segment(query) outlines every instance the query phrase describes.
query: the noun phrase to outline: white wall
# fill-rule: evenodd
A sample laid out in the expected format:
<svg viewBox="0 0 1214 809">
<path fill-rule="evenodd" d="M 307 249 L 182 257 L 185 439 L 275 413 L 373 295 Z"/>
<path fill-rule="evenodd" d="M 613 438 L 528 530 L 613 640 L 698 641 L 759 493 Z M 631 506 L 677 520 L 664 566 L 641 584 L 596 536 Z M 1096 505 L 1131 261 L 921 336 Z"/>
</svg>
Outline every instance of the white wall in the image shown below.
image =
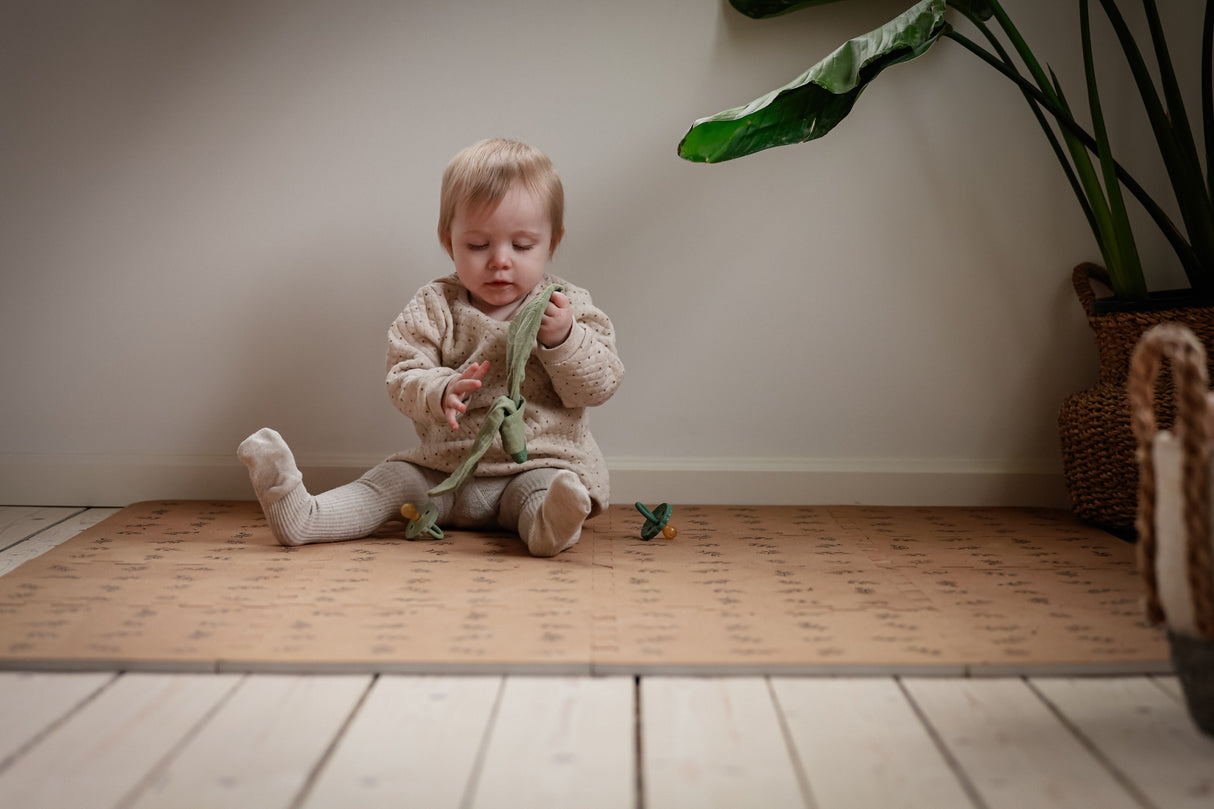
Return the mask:
<svg viewBox="0 0 1214 809">
<path fill-rule="evenodd" d="M 0 43 L 0 381 L 0 503 L 118 504 L 156 497 L 252 497 L 234 448 L 252 429 L 272 424 L 290 441 L 315 490 L 347 478 L 416 439 L 383 389 L 385 329 L 417 286 L 450 270 L 434 233 L 440 172 L 454 151 L 483 136 L 515 136 L 546 149 L 566 181 L 569 231 L 552 269 L 590 290 L 615 321 L 628 377 L 617 396 L 594 414 L 594 430 L 612 466 L 616 501 L 955 503 L 1064 504 L 1055 421 L 1060 400 L 1095 379 L 1095 349 L 1068 280 L 1073 264 L 1099 258 L 1082 217 L 1037 128 L 1011 87 L 951 43 L 884 76 L 830 138 L 711 167 L 679 161 L 674 146 L 693 119 L 747 101 L 798 74 L 845 39 L 877 26 L 909 4 L 896 0 L 837 4 L 762 23 L 741 18 L 721 0 L 385 2 L 349 1 L 5 2 Z M 1080 97 L 1076 12 L 1051 0 L 1009 0 L 1025 31 Z M 1132 145 L 1145 131 L 1115 87 L 1106 98 L 1118 137 Z M 1149 265 L 1176 273 L 1168 251 L 1153 241 L 1143 247 Z"/>
</svg>

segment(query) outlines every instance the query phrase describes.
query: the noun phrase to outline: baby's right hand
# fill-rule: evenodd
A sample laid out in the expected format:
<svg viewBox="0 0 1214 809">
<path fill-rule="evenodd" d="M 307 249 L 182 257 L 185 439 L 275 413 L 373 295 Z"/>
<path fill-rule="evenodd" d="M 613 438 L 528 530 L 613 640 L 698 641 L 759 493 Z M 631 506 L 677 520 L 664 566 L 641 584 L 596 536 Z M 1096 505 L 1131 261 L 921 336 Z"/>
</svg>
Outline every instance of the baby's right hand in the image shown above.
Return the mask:
<svg viewBox="0 0 1214 809">
<path fill-rule="evenodd" d="M 467 408 L 465 403 L 472 393 L 482 386 L 482 380 L 488 371 L 490 363 L 486 361 L 481 363 L 473 363 L 458 377 L 451 380 L 448 384 L 443 397 L 443 409 L 446 420 L 454 432 L 459 426 L 458 418 L 465 412 Z"/>
</svg>

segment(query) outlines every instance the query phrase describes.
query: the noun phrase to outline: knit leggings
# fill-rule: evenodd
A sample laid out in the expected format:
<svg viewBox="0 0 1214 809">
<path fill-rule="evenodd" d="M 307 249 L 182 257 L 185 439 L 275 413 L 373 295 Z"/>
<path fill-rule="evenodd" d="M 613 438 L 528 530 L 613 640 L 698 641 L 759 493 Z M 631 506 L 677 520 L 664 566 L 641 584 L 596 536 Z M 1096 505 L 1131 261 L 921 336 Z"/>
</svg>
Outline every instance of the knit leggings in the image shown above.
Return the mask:
<svg viewBox="0 0 1214 809">
<path fill-rule="evenodd" d="M 275 534 L 283 544 L 294 545 L 355 539 L 367 536 L 389 520 L 400 517 L 400 506 L 408 501 L 420 505 L 431 501 L 438 510 L 437 524 L 443 527 L 466 528 L 497 528 L 519 532 L 534 555 L 551 556 L 577 541 L 577 535 L 560 540 L 561 547 L 547 547 L 552 541 L 539 541 L 531 525 L 558 475 L 578 480 L 570 471 L 545 468 L 529 470 L 512 476 L 472 478 L 457 490 L 432 499 L 426 493 L 446 478 L 446 474 L 401 461 L 391 461 L 379 464 L 351 483 L 317 495 L 310 495 L 302 483 L 280 500 L 264 510 Z"/>
</svg>

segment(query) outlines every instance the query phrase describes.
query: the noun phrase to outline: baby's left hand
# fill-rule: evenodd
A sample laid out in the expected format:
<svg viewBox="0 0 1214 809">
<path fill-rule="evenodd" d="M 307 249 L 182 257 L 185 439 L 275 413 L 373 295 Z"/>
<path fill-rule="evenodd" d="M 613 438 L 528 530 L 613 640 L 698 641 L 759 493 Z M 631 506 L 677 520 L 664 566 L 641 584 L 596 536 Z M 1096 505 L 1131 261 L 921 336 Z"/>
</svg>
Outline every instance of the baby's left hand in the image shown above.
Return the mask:
<svg viewBox="0 0 1214 809">
<path fill-rule="evenodd" d="M 552 294 L 548 304 L 541 318 L 541 324 L 537 334 L 537 339 L 540 345 L 546 348 L 553 348 L 558 346 L 566 340 L 571 332 L 573 321 L 573 315 L 570 300 L 562 293 L 558 291 Z"/>
</svg>

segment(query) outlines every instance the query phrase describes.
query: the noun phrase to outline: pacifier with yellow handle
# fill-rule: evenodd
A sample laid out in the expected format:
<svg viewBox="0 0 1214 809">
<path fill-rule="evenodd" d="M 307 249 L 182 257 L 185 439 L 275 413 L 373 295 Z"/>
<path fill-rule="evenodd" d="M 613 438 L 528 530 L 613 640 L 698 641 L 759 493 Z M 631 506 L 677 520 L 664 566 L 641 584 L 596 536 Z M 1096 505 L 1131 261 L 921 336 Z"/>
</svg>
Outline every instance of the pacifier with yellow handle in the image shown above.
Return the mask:
<svg viewBox="0 0 1214 809">
<path fill-rule="evenodd" d="M 435 524 L 438 516 L 437 509 L 433 503 L 427 503 L 420 510 L 412 503 L 405 503 L 400 510 L 401 515 L 407 520 L 405 533 L 407 539 L 414 540 L 426 535 L 432 538 L 440 539 L 444 537 L 442 530 Z"/>
</svg>

